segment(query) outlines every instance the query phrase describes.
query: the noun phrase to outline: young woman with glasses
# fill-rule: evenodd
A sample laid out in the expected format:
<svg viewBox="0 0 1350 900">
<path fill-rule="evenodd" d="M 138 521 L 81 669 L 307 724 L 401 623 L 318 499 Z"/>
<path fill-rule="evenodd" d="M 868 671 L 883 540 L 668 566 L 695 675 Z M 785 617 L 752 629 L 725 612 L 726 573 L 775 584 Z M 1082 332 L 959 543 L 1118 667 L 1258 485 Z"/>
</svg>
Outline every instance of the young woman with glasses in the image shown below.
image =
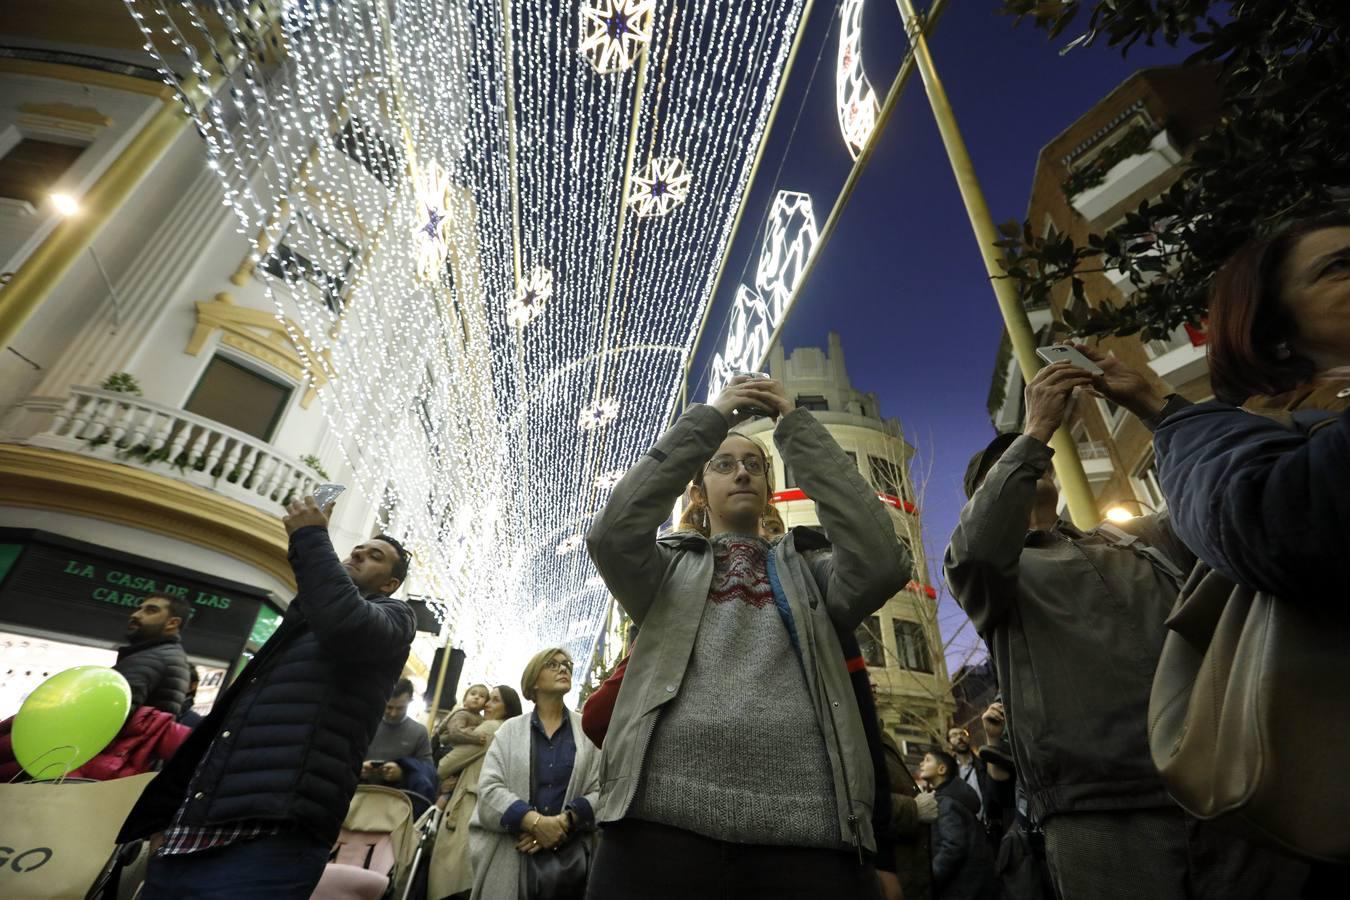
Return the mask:
<svg viewBox="0 0 1350 900">
<path fill-rule="evenodd" d="M 738 376 L 711 405 L 694 405 L 623 478 L 588 534 L 588 549 L 608 587 L 643 632 L 633 652 L 606 736 L 598 820 L 605 828 L 587 896 L 593 900 L 710 896 L 759 897 L 875 897 L 879 887 L 868 858 L 876 849 L 871 827 L 875 774 L 840 641 L 909 581 L 911 563 L 880 500 L 811 412 L 793 408 L 779 382 L 759 376 Z M 768 458 L 755 440 L 728 430 L 758 409 L 777 419 L 774 442 L 817 508 L 824 531 L 799 529 L 770 545 L 759 534 L 771 494 Z M 692 502 L 679 530 L 658 538 L 657 531 L 686 485 Z"/>
</svg>

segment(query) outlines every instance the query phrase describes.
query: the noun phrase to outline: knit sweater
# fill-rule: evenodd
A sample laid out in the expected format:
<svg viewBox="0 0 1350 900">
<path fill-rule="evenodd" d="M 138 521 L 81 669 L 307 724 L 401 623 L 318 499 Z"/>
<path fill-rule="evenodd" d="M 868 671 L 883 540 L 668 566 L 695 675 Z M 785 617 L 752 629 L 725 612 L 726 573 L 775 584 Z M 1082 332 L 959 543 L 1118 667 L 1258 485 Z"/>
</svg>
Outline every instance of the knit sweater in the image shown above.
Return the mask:
<svg viewBox="0 0 1350 900">
<path fill-rule="evenodd" d="M 749 844 L 837 847 L 840 841 L 833 782 L 825 742 L 814 713 L 801 663 L 774 600 L 767 573 L 768 545 L 757 536 L 721 535 L 713 539 L 714 577 L 679 696 L 664 709 L 654 731 L 647 760 L 630 815 L 718 839 Z"/>
</svg>

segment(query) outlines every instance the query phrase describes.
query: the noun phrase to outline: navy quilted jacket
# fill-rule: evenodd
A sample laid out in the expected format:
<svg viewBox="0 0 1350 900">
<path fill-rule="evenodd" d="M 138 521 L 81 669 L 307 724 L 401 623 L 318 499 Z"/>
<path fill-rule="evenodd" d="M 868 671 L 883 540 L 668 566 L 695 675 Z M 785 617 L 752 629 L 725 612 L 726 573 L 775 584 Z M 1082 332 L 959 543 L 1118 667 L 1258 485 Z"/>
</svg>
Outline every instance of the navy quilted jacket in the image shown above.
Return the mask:
<svg viewBox="0 0 1350 900">
<path fill-rule="evenodd" d="M 357 784 L 360 766 L 392 689 L 403 668 L 415 630 L 413 613 L 405 603 L 382 596 L 362 597 L 338 559 L 325 529 L 310 526 L 291 535 L 289 557 L 299 589 L 281 624 L 158 776 L 150 783 L 123 825 L 118 841 L 127 841 L 163 830 L 186 799 L 185 826 L 215 826 L 243 820 L 277 821 L 331 843 L 336 838 Z"/>
</svg>

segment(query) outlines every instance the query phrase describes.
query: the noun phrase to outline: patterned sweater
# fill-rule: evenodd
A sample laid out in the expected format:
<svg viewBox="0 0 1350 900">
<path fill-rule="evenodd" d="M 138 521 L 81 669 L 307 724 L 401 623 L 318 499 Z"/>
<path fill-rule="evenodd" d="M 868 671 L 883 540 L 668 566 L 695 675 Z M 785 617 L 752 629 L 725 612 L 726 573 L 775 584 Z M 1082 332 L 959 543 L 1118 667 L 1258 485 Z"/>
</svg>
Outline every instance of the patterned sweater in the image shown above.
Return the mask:
<svg viewBox="0 0 1350 900">
<path fill-rule="evenodd" d="M 711 589 L 679 696 L 665 707 L 657 724 L 630 815 L 718 839 L 749 844 L 837 847 L 840 841 L 833 782 L 825 742 L 812 705 L 800 659 L 775 604 L 767 573 L 768 544 L 756 536 L 725 534 L 712 539 L 715 565 Z"/>
</svg>

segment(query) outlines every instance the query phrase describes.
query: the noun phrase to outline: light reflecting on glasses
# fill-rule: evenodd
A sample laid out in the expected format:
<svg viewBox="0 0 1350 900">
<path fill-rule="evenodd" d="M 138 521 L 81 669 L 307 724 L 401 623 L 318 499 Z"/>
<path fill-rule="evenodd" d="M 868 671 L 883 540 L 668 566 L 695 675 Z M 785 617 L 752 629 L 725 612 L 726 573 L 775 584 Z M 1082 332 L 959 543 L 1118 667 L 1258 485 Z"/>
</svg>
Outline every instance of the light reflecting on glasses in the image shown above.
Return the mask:
<svg viewBox="0 0 1350 900">
<path fill-rule="evenodd" d="M 738 463 L 745 468 L 746 472 L 753 476 L 763 475 L 765 471 L 765 460 L 760 456 L 748 456 L 738 459 L 728 455 L 714 457 L 709 462 L 706 468 L 721 475 L 734 474 Z"/>
<path fill-rule="evenodd" d="M 574 671 L 574 663 L 570 660 L 565 659 L 561 660 L 551 659 L 544 663 L 544 669 L 550 671 L 554 671 L 562 669 L 570 673 Z"/>
</svg>

